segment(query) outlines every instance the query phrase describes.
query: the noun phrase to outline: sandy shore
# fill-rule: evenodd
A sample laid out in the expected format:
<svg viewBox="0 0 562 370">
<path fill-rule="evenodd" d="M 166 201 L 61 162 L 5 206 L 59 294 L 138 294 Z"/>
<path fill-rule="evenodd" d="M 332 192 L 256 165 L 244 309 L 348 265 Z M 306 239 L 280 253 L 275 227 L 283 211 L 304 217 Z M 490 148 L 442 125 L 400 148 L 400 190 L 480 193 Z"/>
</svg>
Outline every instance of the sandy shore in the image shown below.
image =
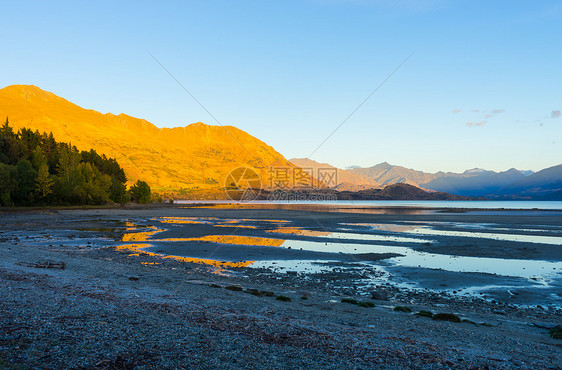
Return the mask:
<svg viewBox="0 0 562 370">
<path fill-rule="evenodd" d="M 557 368 L 562 364 L 562 340 L 550 338 L 547 328 L 561 323 L 561 311 L 553 307 L 521 307 L 499 298 L 495 301 L 424 291 L 413 291 L 390 285 L 364 290 L 345 284 L 366 274 L 364 269 L 312 275 L 275 273 L 268 269 L 226 267 L 222 268 L 120 248 L 123 233 L 139 231 L 129 224 L 157 229 L 164 225 L 154 218 L 182 217 L 289 221 L 299 227 L 318 230 L 339 228 L 342 223 L 448 222 L 504 224 L 516 226 L 541 225 L 541 233 L 530 231 L 529 235 L 559 235 L 560 215 L 555 213 L 511 212 L 418 212 L 363 213 L 321 212 L 314 210 L 269 209 L 265 207 L 226 208 L 171 207 L 15 212 L 0 213 L 0 367 L 58 368 L 63 367 L 86 368 L 200 367 L 253 368 L 301 367 L 318 368 L 440 367 Z M 503 242 L 478 238 L 466 248 L 466 240 L 450 246 L 454 254 L 556 261 L 562 260 L 560 246 Z M 151 237 L 162 239 L 200 237 L 209 234 L 208 225 L 197 225 L 187 228 L 173 225 Z M 241 251 L 260 255 L 259 246 L 239 248 L 237 257 L 225 246 L 210 256 L 217 260 L 236 261 Z M 455 314 L 466 321 L 459 323 L 435 320 L 413 314 L 421 310 Z M 272 237 L 265 226 L 256 228 L 236 228 L 236 234 L 251 237 Z M 429 245 L 415 245 L 416 249 L 440 253 L 440 242 Z M 376 307 L 365 307 L 340 301 L 344 298 L 373 303 Z M 287 249 L 283 253 L 271 245 L 271 259 L 287 258 Z M 316 252 L 291 250 L 299 258 L 316 258 Z M 431 274 L 448 274 L 434 270 L 413 278 L 432 279 Z M 413 313 L 393 311 L 395 306 L 408 306 Z M 45 262 L 64 264 L 65 268 L 47 268 Z M 202 243 L 199 258 L 211 253 Z M 232 233 L 234 228 L 224 227 L 223 236 Z M 454 285 L 454 277 L 440 276 Z M 290 301 L 278 300 L 278 296 L 289 297 Z"/>
</svg>

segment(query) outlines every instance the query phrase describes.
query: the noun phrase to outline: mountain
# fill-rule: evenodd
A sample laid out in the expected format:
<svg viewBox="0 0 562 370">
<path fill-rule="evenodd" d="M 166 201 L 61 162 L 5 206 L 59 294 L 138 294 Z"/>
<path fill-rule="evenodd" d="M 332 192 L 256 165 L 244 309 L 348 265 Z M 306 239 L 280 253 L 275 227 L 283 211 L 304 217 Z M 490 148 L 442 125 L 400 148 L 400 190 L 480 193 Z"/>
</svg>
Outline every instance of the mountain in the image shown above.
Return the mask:
<svg viewBox="0 0 562 370">
<path fill-rule="evenodd" d="M 480 171 L 468 170 L 461 174 L 447 174 L 420 185 L 425 188 L 443 192 L 468 196 L 482 196 L 497 193 L 500 189 L 526 177 L 522 172 L 512 168 L 506 171 L 497 173 L 493 171 L 478 170 Z"/>
<path fill-rule="evenodd" d="M 524 197 L 532 198 L 543 197 L 549 198 L 552 193 L 552 197 L 556 197 L 556 193 L 562 192 L 562 164 L 544 169 L 525 177 L 521 178 L 514 182 L 503 187 L 497 191 L 498 195 Z"/>
<path fill-rule="evenodd" d="M 337 195 L 339 200 L 473 200 L 478 198 L 474 198 L 451 194 L 443 192 L 435 192 L 427 191 L 413 185 L 402 183 L 395 183 L 397 184 L 388 185 L 381 189 L 368 189 L 355 192 L 341 192 Z"/>
<path fill-rule="evenodd" d="M 560 190 L 552 193 L 550 193 L 539 198 L 540 200 L 557 201 L 562 201 L 562 190 Z"/>
<path fill-rule="evenodd" d="M 356 168 L 347 170 L 360 178 L 367 178 L 383 186 L 402 183 L 412 185 L 423 189 L 471 197 L 484 197 L 497 199 L 550 199 L 559 195 L 553 195 L 549 198 L 549 194 L 562 190 L 562 165 L 551 167 L 538 172 L 528 171 L 521 171 L 514 168 L 502 172 L 498 172 L 477 168 L 467 170 L 462 173 L 442 172 L 428 173 L 390 164 L 385 162 L 366 168 Z"/>
<path fill-rule="evenodd" d="M 343 191 L 356 191 L 364 189 L 377 188 L 381 186 L 376 181 L 364 176 L 355 174 L 351 171 L 337 168 L 326 163 L 320 163 L 307 158 L 294 158 L 289 160 L 292 164 L 305 170 L 309 170 L 312 172 L 312 176 L 317 179 L 322 177 L 321 173 L 327 169 L 335 171 L 335 181 L 332 183 L 328 183 L 331 188 Z"/>
<path fill-rule="evenodd" d="M 81 150 L 95 149 L 99 153 L 115 158 L 124 169 L 130 182 L 140 179 L 148 182 L 153 188 L 163 191 L 174 191 L 183 188 L 187 192 L 202 190 L 214 190 L 224 187 L 226 176 L 231 170 L 240 166 L 249 166 L 256 169 L 264 182 L 268 177 L 268 169 L 270 165 L 292 166 L 284 157 L 270 146 L 243 131 L 231 126 L 213 126 L 198 122 L 185 127 L 167 128 L 159 128 L 148 121 L 123 114 L 116 115 L 109 113 L 103 114 L 96 111 L 82 108 L 52 93 L 31 85 L 13 85 L 0 90 L 0 117 L 9 117 L 10 124 L 15 130 L 26 127 L 43 132 L 52 132 L 57 141 L 70 142 Z"/>
<path fill-rule="evenodd" d="M 357 168 L 349 171 L 356 175 L 369 178 L 384 186 L 399 183 L 404 183 L 420 187 L 424 187 L 420 185 L 429 182 L 443 175 L 443 173 L 432 174 L 414 170 L 399 166 L 395 166 L 385 162 L 384 162 L 368 168 Z"/>
</svg>

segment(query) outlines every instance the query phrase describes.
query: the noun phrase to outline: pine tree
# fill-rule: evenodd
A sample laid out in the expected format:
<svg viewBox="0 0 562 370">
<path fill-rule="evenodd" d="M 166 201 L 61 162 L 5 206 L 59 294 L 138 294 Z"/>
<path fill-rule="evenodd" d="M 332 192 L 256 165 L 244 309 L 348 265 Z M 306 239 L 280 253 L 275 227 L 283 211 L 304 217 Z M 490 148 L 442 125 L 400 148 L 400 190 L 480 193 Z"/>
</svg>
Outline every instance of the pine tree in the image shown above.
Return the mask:
<svg viewBox="0 0 562 370">
<path fill-rule="evenodd" d="M 0 136 L 13 137 L 15 137 L 15 135 L 12 128 L 9 124 L 9 120 L 7 116 L 5 122 L 0 129 Z"/>
</svg>

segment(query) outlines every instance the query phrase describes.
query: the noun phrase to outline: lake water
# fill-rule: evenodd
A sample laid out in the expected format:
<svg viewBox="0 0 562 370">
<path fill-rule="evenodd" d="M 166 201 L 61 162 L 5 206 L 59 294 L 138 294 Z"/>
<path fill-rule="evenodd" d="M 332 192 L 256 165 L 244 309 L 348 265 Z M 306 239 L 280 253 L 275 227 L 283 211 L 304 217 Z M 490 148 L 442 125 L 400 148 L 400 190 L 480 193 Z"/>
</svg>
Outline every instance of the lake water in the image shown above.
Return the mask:
<svg viewBox="0 0 562 370">
<path fill-rule="evenodd" d="M 490 209 L 514 209 L 531 210 L 535 209 L 540 210 L 562 210 L 562 201 L 464 201 L 403 201 L 399 200 L 383 201 L 374 200 L 372 201 L 262 201 L 240 202 L 221 200 L 206 200 L 200 201 L 182 200 L 178 200 L 174 203 L 181 204 L 199 204 L 203 203 L 216 204 L 230 204 L 234 203 L 247 204 L 296 204 L 294 205 L 302 204 L 336 206 L 363 207 L 383 208 L 392 207 L 425 208 L 431 208 Z"/>
</svg>

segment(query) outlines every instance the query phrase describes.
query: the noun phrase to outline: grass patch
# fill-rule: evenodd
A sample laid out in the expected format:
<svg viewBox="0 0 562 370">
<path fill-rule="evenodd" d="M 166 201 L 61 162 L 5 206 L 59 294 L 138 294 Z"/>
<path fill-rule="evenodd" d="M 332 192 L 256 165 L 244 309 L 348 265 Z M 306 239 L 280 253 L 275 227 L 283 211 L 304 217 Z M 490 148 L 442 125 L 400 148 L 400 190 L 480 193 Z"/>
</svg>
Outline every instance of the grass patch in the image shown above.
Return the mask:
<svg viewBox="0 0 562 370">
<path fill-rule="evenodd" d="M 358 306 L 366 308 L 370 308 L 375 307 L 375 304 L 371 302 L 367 301 L 363 301 L 365 302 L 360 302 L 359 301 Z"/>
<path fill-rule="evenodd" d="M 219 285 L 215 284 L 211 284 L 210 287 L 215 288 L 223 288 Z"/>
<path fill-rule="evenodd" d="M 240 291 L 244 290 L 240 287 L 238 286 L 234 286 L 233 285 L 225 287 L 226 290 L 235 291 Z"/>
<path fill-rule="evenodd" d="M 259 292 L 263 295 L 261 296 L 270 297 L 276 296 L 274 295 L 276 294 L 270 291 L 261 291 Z"/>
<path fill-rule="evenodd" d="M 456 323 L 460 323 L 462 321 L 461 320 L 457 315 L 449 313 L 439 313 L 434 315 L 433 315 L 432 319 L 434 320 L 447 321 Z"/>
<path fill-rule="evenodd" d="M 358 301 L 354 299 L 349 298 L 345 298 L 341 300 L 342 303 L 357 304 L 358 304 Z"/>
<path fill-rule="evenodd" d="M 430 311 L 424 310 L 422 310 L 416 313 L 417 316 L 426 317 L 432 318 L 433 317 L 433 313 Z"/>
<path fill-rule="evenodd" d="M 306 300 L 309 298 L 306 296 L 301 296 L 300 300 L 301 299 L 302 300 Z"/>
<path fill-rule="evenodd" d="M 395 306 L 393 309 L 393 311 L 401 312 L 405 312 L 408 313 L 412 312 L 411 308 L 410 308 L 406 306 Z"/>
<path fill-rule="evenodd" d="M 280 295 L 276 297 L 276 300 L 288 302 L 289 301 L 291 301 L 291 298 L 288 297 L 283 295 Z"/>
</svg>

